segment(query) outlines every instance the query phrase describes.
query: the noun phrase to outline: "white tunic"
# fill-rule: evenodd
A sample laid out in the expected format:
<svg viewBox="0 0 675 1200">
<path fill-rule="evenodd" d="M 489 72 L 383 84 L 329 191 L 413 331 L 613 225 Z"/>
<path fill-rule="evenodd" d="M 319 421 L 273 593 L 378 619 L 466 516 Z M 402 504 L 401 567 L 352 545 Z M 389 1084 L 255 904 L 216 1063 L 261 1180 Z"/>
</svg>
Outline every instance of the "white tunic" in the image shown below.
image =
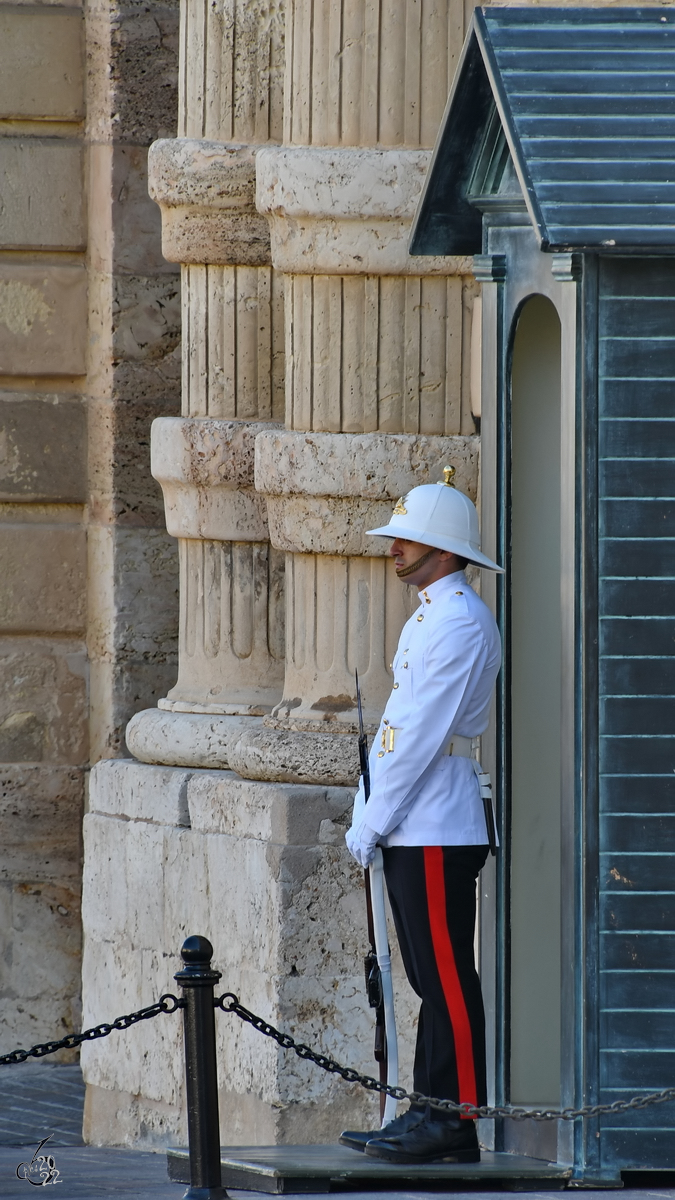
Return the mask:
<svg viewBox="0 0 675 1200">
<path fill-rule="evenodd" d="M 419 594 L 420 606 L 403 628 L 393 665 L 394 685 L 370 753 L 371 797 L 365 807 L 362 781 L 355 799 L 353 828 L 368 837 L 368 829 L 376 832 L 379 845 L 486 845 L 487 839 L 484 810 L 475 773 L 469 759 L 447 755 L 447 747 L 452 734 L 473 738 L 484 732 L 488 724 L 492 691 L 501 663 L 501 643 L 496 623 L 489 609 L 467 583 L 464 572 L 458 572 L 434 582 Z"/>
</svg>

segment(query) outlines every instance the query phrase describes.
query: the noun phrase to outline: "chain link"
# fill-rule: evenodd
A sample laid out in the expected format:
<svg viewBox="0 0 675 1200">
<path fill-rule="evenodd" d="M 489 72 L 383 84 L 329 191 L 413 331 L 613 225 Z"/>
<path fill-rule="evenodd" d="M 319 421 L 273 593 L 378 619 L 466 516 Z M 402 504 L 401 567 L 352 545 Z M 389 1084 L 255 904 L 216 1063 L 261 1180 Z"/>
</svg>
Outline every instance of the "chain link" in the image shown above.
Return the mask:
<svg viewBox="0 0 675 1200">
<path fill-rule="evenodd" d="M 370 1091 L 389 1095 L 398 1100 L 406 1100 L 475 1118 L 505 1117 L 516 1120 L 534 1119 L 538 1121 L 571 1120 L 625 1112 L 675 1100 L 675 1087 L 605 1104 L 588 1105 L 576 1109 L 570 1107 L 560 1110 L 502 1106 L 478 1106 L 430 1097 L 418 1092 L 408 1092 L 402 1087 L 392 1087 L 342 1064 L 285 1034 L 240 1004 L 238 997 L 232 992 L 214 999 L 214 1006 L 225 1012 L 234 1014 L 284 1049 L 293 1051 L 298 1057 L 312 1062 L 326 1072 L 337 1075 L 349 1083 L 355 1083 Z M 161 1014 L 171 1014 L 185 1007 L 185 1000 L 168 993 L 152 1005 L 119 1017 L 110 1023 L 102 1023 L 84 1031 L 34 1046 L 30 1050 L 18 1049 L 0 1057 L 0 1066 L 24 1062 L 31 1058 L 40 1058 L 63 1049 L 73 1049 L 86 1042 L 108 1036 L 115 1030 L 124 1031 L 140 1021 L 151 1019 Z"/>
<path fill-rule="evenodd" d="M 112 1023 L 102 1023 L 79 1033 L 70 1034 L 59 1040 L 54 1040 L 34 1046 L 30 1050 L 18 1049 L 0 1057 L 0 1066 L 25 1062 L 29 1058 L 40 1058 L 63 1049 L 74 1049 L 83 1043 L 107 1036 L 115 1030 L 125 1030 L 140 1021 L 151 1019 L 163 1013 L 170 1014 L 185 1006 L 185 1001 L 170 994 L 164 994 L 153 1004 L 129 1014 L 118 1017 Z"/>
<path fill-rule="evenodd" d="M 416 1104 L 425 1104 L 473 1118 L 487 1118 L 504 1117 L 516 1120 L 532 1119 L 538 1121 L 564 1120 L 569 1121 L 579 1118 L 592 1118 L 604 1114 L 614 1114 L 675 1100 L 675 1087 L 607 1104 L 588 1105 L 576 1109 L 568 1107 L 561 1110 L 547 1109 L 532 1109 L 510 1106 L 480 1106 L 429 1097 L 417 1092 L 409 1092 L 401 1087 L 392 1087 L 349 1067 L 345 1067 L 329 1056 L 313 1050 L 304 1043 L 296 1042 L 292 1036 L 282 1033 L 263 1019 L 242 1006 L 234 993 L 226 993 L 214 1000 L 215 1006 L 226 1012 L 234 1014 L 284 1049 L 293 1051 L 298 1057 L 312 1062 L 328 1073 L 337 1075 L 347 1082 L 357 1084 L 368 1090 L 389 1095 L 398 1100 L 408 1100 Z"/>
</svg>

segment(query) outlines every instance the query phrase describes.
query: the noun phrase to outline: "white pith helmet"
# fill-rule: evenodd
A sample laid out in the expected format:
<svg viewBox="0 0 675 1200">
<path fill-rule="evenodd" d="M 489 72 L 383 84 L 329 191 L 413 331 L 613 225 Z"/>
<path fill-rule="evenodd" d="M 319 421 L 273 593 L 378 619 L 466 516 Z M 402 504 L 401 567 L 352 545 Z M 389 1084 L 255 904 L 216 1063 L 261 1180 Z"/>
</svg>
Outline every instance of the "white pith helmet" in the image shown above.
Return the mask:
<svg viewBox="0 0 675 1200">
<path fill-rule="evenodd" d="M 440 483 L 417 486 L 399 500 L 387 525 L 366 532 L 372 536 L 398 537 L 451 552 L 482 568 L 502 573 L 503 569 L 481 552 L 477 511 L 471 500 L 450 483 L 455 469 L 447 466 L 444 470 L 445 480 Z"/>
</svg>

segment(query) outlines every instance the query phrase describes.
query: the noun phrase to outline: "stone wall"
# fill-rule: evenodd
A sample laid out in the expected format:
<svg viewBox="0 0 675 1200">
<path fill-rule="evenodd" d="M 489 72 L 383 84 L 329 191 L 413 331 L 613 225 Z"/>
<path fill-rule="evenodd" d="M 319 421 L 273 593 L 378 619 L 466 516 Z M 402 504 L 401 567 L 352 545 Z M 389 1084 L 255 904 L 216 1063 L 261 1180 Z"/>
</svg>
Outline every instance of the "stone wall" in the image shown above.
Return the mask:
<svg viewBox="0 0 675 1200">
<path fill-rule="evenodd" d="M 144 5 L 29 3 L 0 5 L 0 835 L 0 1004 L 3 1052 L 80 1026 L 80 940 L 81 826 L 89 758 L 121 753 L 125 723 L 133 712 L 163 694 L 175 668 L 177 569 L 175 547 L 165 530 L 159 490 L 149 473 L 149 426 L 156 413 L 178 406 L 180 309 L 177 271 L 161 256 L 159 214 L 147 195 L 147 146 L 155 137 L 176 132 L 178 12 L 170 0 L 148 12 Z"/>
<path fill-rule="evenodd" d="M 200 933 L 211 938 L 225 984 L 265 1017 L 353 1064 L 372 1070 L 372 1022 L 363 993 L 361 958 L 365 944 L 363 886 L 343 840 L 358 771 L 354 669 L 360 670 L 367 728 L 374 729 L 389 691 L 392 652 L 415 597 L 396 578 L 382 545 L 364 536 L 412 485 L 439 478 L 450 460 L 464 489 L 477 496 L 480 448 L 470 404 L 472 308 L 478 290 L 463 259 L 409 259 L 406 241 L 464 31 L 465 12 L 458 0 L 413 8 L 400 0 L 375 6 L 356 0 L 339 15 L 325 0 L 293 0 L 283 12 L 270 2 L 184 0 L 182 4 L 179 137 L 159 139 L 150 150 L 150 191 L 161 209 L 164 254 L 182 265 L 184 346 L 181 417 L 158 417 L 152 431 L 152 471 L 163 490 L 167 529 L 178 541 L 181 566 L 178 680 L 156 707 L 136 714 L 127 729 L 127 746 L 138 760 L 98 764 L 86 823 L 84 1020 L 147 1002 L 170 984 L 183 934 Z M 373 1122 L 376 1104 L 219 1017 L 222 1137 L 226 1142 L 332 1141 L 343 1123 Z M 185 1138 L 176 1022 L 135 1029 L 126 1057 L 99 1043 L 82 1050 L 87 1096 L 86 1135 L 91 1141 L 128 1143 Z M 398 971 L 397 996 L 404 1078 L 409 1075 L 415 1007 Z"/>
<path fill-rule="evenodd" d="M 85 1023 L 98 1020 L 103 1006 L 125 1012 L 152 1002 L 162 991 L 174 991 L 182 939 L 198 930 L 210 934 L 224 990 L 234 990 L 246 1004 L 286 1031 L 369 1073 L 378 1070 L 372 1059 L 373 1021 L 364 996 L 362 962 L 366 934 L 361 871 L 345 860 L 343 839 L 351 809 L 353 789 L 254 783 L 227 771 L 209 772 L 153 767 L 127 761 L 100 763 L 93 772 L 89 814 L 85 819 L 86 865 L 84 895 L 87 935 L 84 969 Z M 236 1019 L 221 1012 L 217 1017 L 222 1144 L 331 1141 L 342 1124 L 374 1120 L 376 1104 L 372 1097 L 287 1054 Z M 82 1048 L 86 1083 L 85 1138 L 94 1142 L 161 1145 L 186 1139 L 183 1091 L 182 1024 L 180 1013 L 136 1027 L 122 1037 Z M 399 960 L 394 959 L 406 1071 L 410 1069 L 409 1038 L 413 1009 Z"/>
<path fill-rule="evenodd" d="M 79 1023 L 79 951 L 80 833 L 85 767 L 88 759 L 86 635 L 86 507 L 87 492 L 85 379 L 87 350 L 87 217 L 84 183 L 84 31 L 82 10 L 76 7 L 0 5 L 0 618 L 0 939 L 1 1050 L 71 1030 Z"/>
</svg>

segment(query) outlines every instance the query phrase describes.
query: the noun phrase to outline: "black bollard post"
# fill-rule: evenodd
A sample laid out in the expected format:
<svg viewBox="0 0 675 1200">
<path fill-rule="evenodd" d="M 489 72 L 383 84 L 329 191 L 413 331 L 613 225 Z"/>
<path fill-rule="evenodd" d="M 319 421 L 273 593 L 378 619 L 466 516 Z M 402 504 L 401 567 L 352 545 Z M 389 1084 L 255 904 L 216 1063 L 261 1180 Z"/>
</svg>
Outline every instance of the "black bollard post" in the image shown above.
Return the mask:
<svg viewBox="0 0 675 1200">
<path fill-rule="evenodd" d="M 186 938 L 181 951 L 184 967 L 174 978 L 183 990 L 185 1002 L 184 1017 L 184 1034 L 190 1171 L 191 1185 L 184 1195 L 184 1200 L 223 1200 L 227 1195 L 221 1184 L 220 1144 L 215 1033 L 214 988 L 222 974 L 211 968 L 213 949 L 208 939 L 200 936 Z"/>
</svg>

